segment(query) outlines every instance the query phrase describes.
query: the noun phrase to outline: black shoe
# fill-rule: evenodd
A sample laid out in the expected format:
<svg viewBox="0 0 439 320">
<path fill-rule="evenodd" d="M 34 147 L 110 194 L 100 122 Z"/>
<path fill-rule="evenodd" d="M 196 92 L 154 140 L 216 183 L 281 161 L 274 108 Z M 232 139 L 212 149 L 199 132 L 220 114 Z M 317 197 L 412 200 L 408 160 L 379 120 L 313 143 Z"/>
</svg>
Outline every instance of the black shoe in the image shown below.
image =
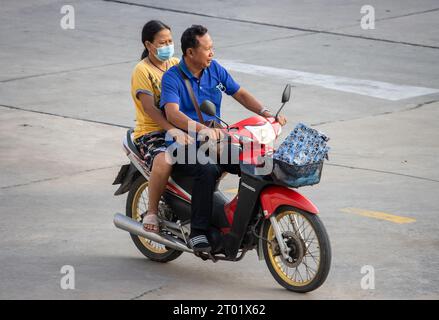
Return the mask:
<svg viewBox="0 0 439 320">
<path fill-rule="evenodd" d="M 202 234 L 200 235 L 194 236 L 190 238 L 188 242 L 189 246 L 194 252 L 195 253 L 203 252 L 208 253 L 210 253 L 211 249 L 211 247 L 206 236 Z"/>
</svg>

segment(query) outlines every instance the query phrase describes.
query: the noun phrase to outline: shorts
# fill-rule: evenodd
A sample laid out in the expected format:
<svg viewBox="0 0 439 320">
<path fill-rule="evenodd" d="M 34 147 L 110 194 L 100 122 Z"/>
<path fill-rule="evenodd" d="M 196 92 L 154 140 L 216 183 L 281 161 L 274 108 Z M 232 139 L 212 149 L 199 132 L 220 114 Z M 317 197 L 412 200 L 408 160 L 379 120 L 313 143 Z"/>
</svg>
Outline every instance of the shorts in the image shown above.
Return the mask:
<svg viewBox="0 0 439 320">
<path fill-rule="evenodd" d="M 154 159 L 158 154 L 162 152 L 166 152 L 167 146 L 165 142 L 165 138 L 166 132 L 164 131 L 155 131 L 144 135 L 136 139 L 136 144 L 142 156 L 145 161 L 145 164 L 149 171 L 153 170 L 152 169 Z"/>
</svg>

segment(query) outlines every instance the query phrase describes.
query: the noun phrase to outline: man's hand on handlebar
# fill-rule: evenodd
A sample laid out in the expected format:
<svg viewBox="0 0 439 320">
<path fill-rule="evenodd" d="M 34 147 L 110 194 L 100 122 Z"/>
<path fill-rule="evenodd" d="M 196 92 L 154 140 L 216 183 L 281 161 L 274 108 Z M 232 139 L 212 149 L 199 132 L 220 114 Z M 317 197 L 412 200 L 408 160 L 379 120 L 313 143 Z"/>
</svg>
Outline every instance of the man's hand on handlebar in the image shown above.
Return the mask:
<svg viewBox="0 0 439 320">
<path fill-rule="evenodd" d="M 279 114 L 276 119 L 276 121 L 278 121 L 281 126 L 284 126 L 287 122 L 287 118 L 284 116 L 280 114 Z M 264 118 L 274 117 L 270 112 L 270 111 L 266 110 L 268 111 L 263 112 L 262 116 L 266 117 Z"/>
<path fill-rule="evenodd" d="M 279 114 L 276 120 L 278 121 L 281 126 L 284 126 L 287 122 L 287 118 L 284 116 L 283 115 Z"/>
</svg>

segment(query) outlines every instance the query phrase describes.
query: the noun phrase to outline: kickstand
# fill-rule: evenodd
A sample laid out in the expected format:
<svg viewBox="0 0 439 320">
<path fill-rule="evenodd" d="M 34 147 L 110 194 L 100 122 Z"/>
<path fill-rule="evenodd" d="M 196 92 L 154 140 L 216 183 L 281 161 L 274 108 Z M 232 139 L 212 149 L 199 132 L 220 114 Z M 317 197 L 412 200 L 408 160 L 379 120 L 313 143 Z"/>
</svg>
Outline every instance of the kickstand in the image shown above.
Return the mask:
<svg viewBox="0 0 439 320">
<path fill-rule="evenodd" d="M 215 256 L 210 253 L 208 253 L 208 257 L 215 263 L 218 261 L 215 257 Z"/>
<path fill-rule="evenodd" d="M 215 256 L 210 253 L 198 252 L 200 253 L 195 253 L 195 255 L 199 257 L 203 260 L 205 261 L 210 259 L 211 260 L 215 263 L 218 261 L 215 257 Z"/>
</svg>

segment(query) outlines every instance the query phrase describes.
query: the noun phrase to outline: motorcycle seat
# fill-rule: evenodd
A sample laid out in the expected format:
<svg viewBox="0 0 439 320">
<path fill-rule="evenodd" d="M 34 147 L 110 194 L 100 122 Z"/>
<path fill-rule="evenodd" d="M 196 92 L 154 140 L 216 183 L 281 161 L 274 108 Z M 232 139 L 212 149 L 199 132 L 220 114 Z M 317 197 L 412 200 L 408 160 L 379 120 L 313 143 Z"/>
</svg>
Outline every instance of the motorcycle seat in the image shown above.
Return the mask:
<svg viewBox="0 0 439 320">
<path fill-rule="evenodd" d="M 133 137 L 133 129 L 129 129 L 127 132 L 127 136 L 126 138 L 128 146 L 130 150 L 131 151 L 138 157 L 141 159 L 143 159 L 142 155 L 141 155 L 139 150 L 135 143 L 134 144 Z"/>
</svg>

